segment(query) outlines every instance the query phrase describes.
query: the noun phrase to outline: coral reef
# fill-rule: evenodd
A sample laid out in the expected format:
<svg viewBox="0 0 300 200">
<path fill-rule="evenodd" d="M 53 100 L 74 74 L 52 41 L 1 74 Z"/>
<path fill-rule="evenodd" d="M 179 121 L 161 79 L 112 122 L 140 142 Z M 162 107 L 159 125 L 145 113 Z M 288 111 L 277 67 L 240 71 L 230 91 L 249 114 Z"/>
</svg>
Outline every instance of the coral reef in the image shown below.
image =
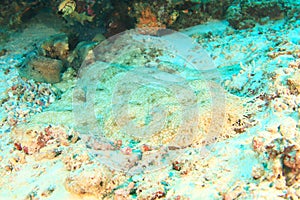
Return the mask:
<svg viewBox="0 0 300 200">
<path fill-rule="evenodd" d="M 16 1 L 9 5 L 10 1 L 4 0 L 0 10 L 0 22 L 14 27 L 19 23 L 26 28 L 21 32 L 8 33 L 9 38 L 0 50 L 0 118 L 0 198 L 13 199 L 116 199 L 120 200 L 141 199 L 300 199 L 300 133 L 299 129 L 300 107 L 300 69 L 299 4 L 282 0 L 277 4 L 272 1 L 259 1 L 175 0 L 148 2 L 138 0 L 132 1 L 65 0 L 58 10 L 61 1 Z M 184 34 L 189 35 L 194 48 L 177 50 L 176 46 L 185 47 L 189 44 L 173 38 L 171 34 L 160 35 L 160 30 L 170 28 L 178 29 L 215 19 L 227 19 L 232 27 L 222 20 L 183 30 Z M 195 53 L 202 60 L 202 55 L 211 57 L 217 76 L 197 66 L 184 51 Z M 131 27 L 144 28 L 145 32 L 130 32 L 104 41 L 105 37 Z M 164 48 L 161 38 L 172 38 L 172 43 L 171 48 Z M 85 21 L 83 16 L 93 16 L 92 22 Z M 30 75 L 21 78 L 22 70 Z M 63 13 L 63 17 L 56 14 L 59 9 Z M 40 11 L 50 18 L 40 17 Z M 59 66 L 51 72 L 48 67 Z M 88 74 L 81 73 L 92 67 Z M 35 16 L 31 24 L 27 21 Z M 57 26 L 58 18 L 62 23 Z M 94 43 L 90 41 L 96 35 Z M 209 54 L 203 54 L 204 48 Z"/>
<path fill-rule="evenodd" d="M 226 11 L 232 1 L 233 0 L 217 1 L 214 0 L 212 1 L 156 1 L 155 3 L 151 4 L 141 1 L 135 1 L 128 7 L 130 8 L 128 12 L 130 16 L 134 17 L 137 21 L 136 26 L 137 27 L 147 26 L 147 24 L 154 24 L 158 27 L 163 26 L 177 30 L 183 28 L 189 27 L 197 24 L 205 22 L 210 19 L 223 19 Z M 153 17 L 152 17 L 147 13 L 154 13 L 150 15 Z M 146 12 L 149 17 L 145 16 Z"/>
<path fill-rule="evenodd" d="M 33 17 L 38 11 L 39 8 L 46 6 L 47 3 L 44 2 L 39 0 L 37 1 L 23 1 L 19 0 L 11 2 L 6 0 L 4 0 L 1 5 L 0 24 L 16 28 Z"/>
<path fill-rule="evenodd" d="M 295 20 L 299 17 L 297 10 L 300 6 L 296 3 L 283 0 L 279 3 L 276 1 L 250 1 L 244 0 L 240 1 L 234 0 L 224 0 L 220 1 L 216 0 L 202 1 L 157 1 L 152 4 L 140 0 L 130 1 L 115 1 L 105 0 L 106 1 L 69 0 L 59 1 L 61 2 L 36 0 L 31 2 L 15 1 L 11 4 L 7 1 L 4 2 L 1 11 L 1 18 L 0 23 L 17 27 L 23 24 L 33 17 L 39 14 L 40 10 L 46 8 L 52 14 L 59 13 L 68 22 L 65 26 L 69 28 L 68 33 L 73 26 L 75 31 L 81 29 L 92 30 L 92 28 L 102 27 L 107 37 L 134 27 L 163 27 L 171 28 L 176 30 L 188 27 L 214 19 L 227 19 L 233 28 L 242 29 L 252 27 L 258 22 L 264 24 L 270 19 L 281 19 L 284 17 Z M 82 31 L 76 31 L 81 35 L 87 34 Z"/>
<path fill-rule="evenodd" d="M 253 190 L 257 190 L 256 196 L 264 191 L 272 190 L 276 195 L 285 198 L 297 199 L 300 197 L 299 192 L 299 145 L 300 133 L 298 128 L 299 124 L 297 120 L 299 117 L 298 112 L 300 103 L 299 99 L 298 84 L 298 75 L 299 71 L 298 64 L 298 56 L 297 49 L 289 47 L 286 49 L 292 49 L 291 53 L 286 53 L 287 51 L 276 56 L 271 56 L 270 58 L 275 59 L 282 58 L 287 55 L 291 57 L 284 63 L 285 67 L 282 69 L 277 69 L 273 71 L 272 78 L 274 85 L 272 84 L 270 88 L 264 96 L 260 96 L 261 99 L 268 102 L 265 106 L 267 111 L 272 113 L 267 123 L 264 131 L 259 131 L 252 141 L 253 150 L 257 153 L 261 160 L 261 163 L 253 167 L 252 174 L 253 178 L 260 181 L 259 185 L 254 186 Z M 268 189 L 268 185 L 272 185 Z M 283 193 L 282 191 L 288 191 Z"/>
</svg>

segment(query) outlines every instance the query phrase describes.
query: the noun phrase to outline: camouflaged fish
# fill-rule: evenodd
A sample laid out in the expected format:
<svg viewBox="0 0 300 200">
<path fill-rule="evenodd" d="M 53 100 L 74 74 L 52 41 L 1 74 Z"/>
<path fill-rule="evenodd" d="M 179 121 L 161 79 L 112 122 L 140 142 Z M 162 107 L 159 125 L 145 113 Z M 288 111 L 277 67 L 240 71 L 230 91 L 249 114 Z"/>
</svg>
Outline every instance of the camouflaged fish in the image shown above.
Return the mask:
<svg viewBox="0 0 300 200">
<path fill-rule="evenodd" d="M 64 0 L 63 3 L 62 1 L 58 7 L 58 13 L 62 15 L 65 18 L 69 17 L 68 16 L 73 19 L 74 19 L 79 22 L 83 25 L 85 21 L 87 21 L 92 22 L 94 17 L 95 16 L 89 16 L 84 13 L 79 13 L 75 11 L 76 7 L 76 2 L 72 0 Z"/>
</svg>

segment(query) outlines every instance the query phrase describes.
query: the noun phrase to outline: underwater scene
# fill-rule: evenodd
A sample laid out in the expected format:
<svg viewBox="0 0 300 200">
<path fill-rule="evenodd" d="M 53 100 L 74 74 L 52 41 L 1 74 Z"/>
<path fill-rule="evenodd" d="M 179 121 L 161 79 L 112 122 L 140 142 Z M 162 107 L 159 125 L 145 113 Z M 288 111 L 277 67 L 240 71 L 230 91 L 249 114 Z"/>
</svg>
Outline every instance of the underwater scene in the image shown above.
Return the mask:
<svg viewBox="0 0 300 200">
<path fill-rule="evenodd" d="M 0 194 L 0 200 L 153 200 L 161 199 L 172 200 L 205 200 L 300 199 L 300 1 L 294 0 L 78 0 L 1 0 L 0 5 Z"/>
</svg>

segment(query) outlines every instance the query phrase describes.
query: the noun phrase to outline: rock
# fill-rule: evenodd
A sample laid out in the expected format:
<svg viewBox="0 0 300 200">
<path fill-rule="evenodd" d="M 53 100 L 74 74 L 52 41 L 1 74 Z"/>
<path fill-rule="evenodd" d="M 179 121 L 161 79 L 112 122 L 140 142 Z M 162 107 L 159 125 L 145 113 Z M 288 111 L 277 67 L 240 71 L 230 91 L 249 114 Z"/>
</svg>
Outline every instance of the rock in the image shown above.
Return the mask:
<svg viewBox="0 0 300 200">
<path fill-rule="evenodd" d="M 20 69 L 19 67 L 19 73 L 21 77 L 24 77 L 28 79 L 33 79 L 33 80 L 41 82 L 54 83 L 60 82 L 61 78 L 61 73 L 63 70 L 63 65 L 62 61 L 55 59 L 45 57 L 41 56 L 37 56 L 32 58 L 31 58 L 27 61 L 25 63 Z"/>
</svg>

